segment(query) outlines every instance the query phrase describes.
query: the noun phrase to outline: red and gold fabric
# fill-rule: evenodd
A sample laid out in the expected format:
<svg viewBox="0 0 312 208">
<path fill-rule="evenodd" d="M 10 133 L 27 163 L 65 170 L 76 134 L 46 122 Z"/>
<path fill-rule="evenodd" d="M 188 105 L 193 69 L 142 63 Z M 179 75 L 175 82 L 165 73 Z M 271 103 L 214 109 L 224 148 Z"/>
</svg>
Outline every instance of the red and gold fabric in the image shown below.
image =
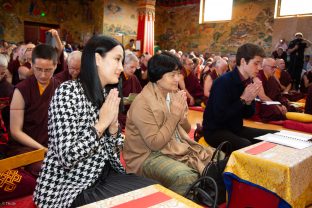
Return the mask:
<svg viewBox="0 0 312 208">
<path fill-rule="evenodd" d="M 256 153 L 251 153 L 250 149 L 260 146 L 261 147 L 266 143 L 262 142 L 239 150 L 233 152 L 226 167 L 225 172 L 231 173 L 244 180 L 260 186 L 276 194 L 287 202 L 293 207 L 302 208 L 312 203 L 312 146 L 304 149 L 296 149 L 279 145 L 275 145 L 270 148 L 258 149 Z"/>
<path fill-rule="evenodd" d="M 157 184 L 158 185 L 153 185 L 149 186 L 133 191 L 113 197 L 93 203 L 83 206 L 83 208 L 110 207 L 118 208 L 135 207 L 152 207 L 154 208 L 159 207 L 166 208 L 183 207 L 198 208 L 202 207 L 178 194 L 162 186 Z"/>
</svg>

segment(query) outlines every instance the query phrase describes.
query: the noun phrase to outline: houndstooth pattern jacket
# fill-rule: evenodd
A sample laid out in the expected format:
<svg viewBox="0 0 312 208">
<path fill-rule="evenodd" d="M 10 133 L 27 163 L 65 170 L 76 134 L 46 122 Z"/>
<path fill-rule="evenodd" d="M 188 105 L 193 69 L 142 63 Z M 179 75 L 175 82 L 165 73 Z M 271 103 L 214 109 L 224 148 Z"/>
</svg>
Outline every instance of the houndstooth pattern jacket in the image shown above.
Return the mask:
<svg viewBox="0 0 312 208">
<path fill-rule="evenodd" d="M 48 152 L 44 160 L 42 170 L 37 180 L 37 185 L 34 194 L 34 198 L 35 204 L 39 207 L 70 207 L 72 203 L 79 193 L 91 186 L 98 178 L 107 160 L 115 170 L 120 173 L 126 173 L 120 162 L 117 150 L 117 146 L 122 145 L 122 138 L 120 134 L 115 138 L 106 134 L 98 139 L 96 134 L 91 127 L 98 121 L 99 109 L 90 102 L 84 94 L 80 81 L 69 81 L 62 84 L 56 91 L 51 101 L 48 114 L 49 118 L 48 126 L 49 140 Z M 104 96 L 108 95 L 104 92 Z"/>
</svg>

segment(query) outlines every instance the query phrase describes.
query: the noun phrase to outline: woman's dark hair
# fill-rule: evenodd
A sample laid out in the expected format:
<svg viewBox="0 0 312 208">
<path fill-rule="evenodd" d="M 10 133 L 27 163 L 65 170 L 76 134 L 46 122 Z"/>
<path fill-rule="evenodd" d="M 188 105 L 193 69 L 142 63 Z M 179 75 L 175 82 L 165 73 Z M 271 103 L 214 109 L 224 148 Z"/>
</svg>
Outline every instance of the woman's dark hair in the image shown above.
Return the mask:
<svg viewBox="0 0 312 208">
<path fill-rule="evenodd" d="M 148 72 L 149 80 L 154 83 L 162 78 L 162 76 L 166 73 L 171 72 L 175 70 L 179 70 L 182 69 L 182 65 L 180 61 L 176 56 L 169 52 L 165 52 L 153 56 L 148 62 Z"/>
<path fill-rule="evenodd" d="M 119 45 L 124 49 L 121 43 L 114 39 L 107 36 L 97 35 L 94 36 L 88 41 L 83 50 L 81 60 L 81 69 L 79 79 L 82 84 L 83 89 L 86 96 L 93 104 L 100 108 L 104 101 L 103 89 L 99 78 L 96 64 L 95 53 L 99 54 L 103 57 L 105 57 L 106 53 L 110 51 L 115 47 Z M 114 87 L 120 87 L 120 84 L 111 85 L 105 86 L 107 92 Z M 123 58 L 124 56 L 126 54 L 123 54 Z M 119 93 L 121 90 L 119 88 Z"/>
</svg>

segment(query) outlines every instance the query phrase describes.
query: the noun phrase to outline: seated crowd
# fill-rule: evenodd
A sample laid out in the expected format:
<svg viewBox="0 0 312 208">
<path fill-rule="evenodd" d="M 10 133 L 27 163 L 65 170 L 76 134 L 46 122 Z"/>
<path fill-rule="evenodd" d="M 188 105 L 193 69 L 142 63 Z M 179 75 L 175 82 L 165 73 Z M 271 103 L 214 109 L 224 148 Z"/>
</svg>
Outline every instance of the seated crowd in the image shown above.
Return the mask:
<svg viewBox="0 0 312 208">
<path fill-rule="evenodd" d="M 271 57 L 267 57 L 263 49 L 255 44 L 246 43 L 239 47 L 235 55 L 221 56 L 210 54 L 184 53 L 173 49 L 169 51 L 159 51 L 153 56 L 145 52 L 139 57 L 114 39 L 106 36 L 94 36 L 87 42 L 82 51 L 70 50 L 64 46 L 56 30 L 49 31 L 57 41 L 56 48 L 46 44 L 35 45 L 31 43 L 7 46 L 0 56 L 0 140 L 0 159 L 39 149 L 45 149 L 45 160 L 25 166 L 25 170 L 38 180 L 34 192 L 34 202 L 39 207 L 73 207 L 80 206 L 153 184 L 159 183 L 179 194 L 183 195 L 189 186 L 201 176 L 214 151 L 223 141 L 230 141 L 233 151 L 258 142 L 255 137 L 274 132 L 270 130 L 262 130 L 243 126 L 243 119 L 252 118 L 255 112 L 263 122 L 285 120 L 288 111 L 312 114 L 312 59 L 308 60 L 303 73 L 299 91 L 294 86 L 293 78 L 287 69 L 287 45 L 280 43 Z M 189 136 L 191 126 L 188 120 L 188 107 L 196 105 L 203 107 L 203 136 L 209 147 L 200 145 Z M 297 107 L 291 104 L 304 100 L 305 108 Z M 279 101 L 277 105 L 265 105 L 266 101 Z M 120 157 L 121 148 L 125 163 L 123 166 Z"/>
</svg>

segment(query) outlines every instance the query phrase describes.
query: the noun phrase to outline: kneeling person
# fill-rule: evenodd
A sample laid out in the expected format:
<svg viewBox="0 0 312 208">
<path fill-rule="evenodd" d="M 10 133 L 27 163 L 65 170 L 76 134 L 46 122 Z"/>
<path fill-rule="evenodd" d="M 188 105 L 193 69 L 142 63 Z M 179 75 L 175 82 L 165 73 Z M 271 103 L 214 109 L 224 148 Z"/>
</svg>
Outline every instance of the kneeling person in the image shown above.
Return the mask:
<svg viewBox="0 0 312 208">
<path fill-rule="evenodd" d="M 126 133 L 123 155 L 126 162 L 126 171 L 129 173 L 135 173 L 158 181 L 164 186 L 180 194 L 184 193 L 191 183 L 198 179 L 199 176 L 211 158 L 212 150 L 203 147 L 189 138 L 188 133 L 191 127 L 187 119 L 187 98 L 184 91 L 178 91 L 178 84 L 180 77 L 181 64 L 177 57 L 169 53 L 164 52 L 151 58 L 148 64 L 148 71 L 150 82 L 145 86 L 140 94 L 136 97 L 127 114 Z"/>
</svg>

